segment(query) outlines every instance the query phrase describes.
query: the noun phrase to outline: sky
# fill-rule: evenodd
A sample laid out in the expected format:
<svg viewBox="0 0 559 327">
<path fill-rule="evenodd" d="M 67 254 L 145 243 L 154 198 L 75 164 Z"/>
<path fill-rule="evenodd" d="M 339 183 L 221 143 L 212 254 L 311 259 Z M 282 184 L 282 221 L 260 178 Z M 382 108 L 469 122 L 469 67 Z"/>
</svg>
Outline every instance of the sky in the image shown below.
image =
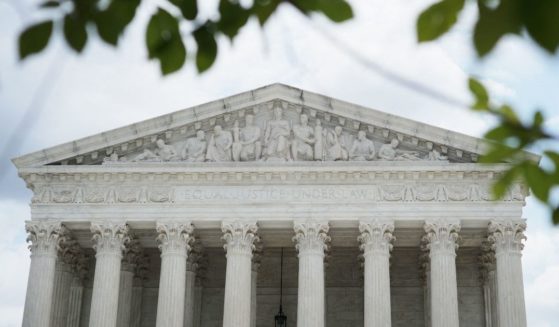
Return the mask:
<svg viewBox="0 0 559 327">
<path fill-rule="evenodd" d="M 467 90 L 467 77 L 473 74 L 485 82 L 496 99 L 513 104 L 526 118 L 536 107 L 545 111 L 551 131 L 559 131 L 559 57 L 546 54 L 525 38 L 506 37 L 488 58 L 479 61 L 471 45 L 471 25 L 476 15 L 474 8 L 468 7 L 456 27 L 438 42 L 418 45 L 415 39 L 415 18 L 432 0 L 352 0 L 356 18 L 346 23 L 334 25 L 318 15 L 307 19 L 288 6 L 281 7 L 263 30 L 255 21 L 250 21 L 233 43 L 220 38 L 217 63 L 206 74 L 198 75 L 191 59 L 179 73 L 162 78 L 156 62 L 148 61 L 144 43 L 144 27 L 157 2 L 144 3 L 117 49 L 105 46 L 93 35 L 81 56 L 76 55 L 62 42 L 59 32 L 44 53 L 23 62 L 18 62 L 16 42 L 18 33 L 25 25 L 40 19 L 31 0 L 0 0 L 0 228 L 3 232 L 0 239 L 0 327 L 20 326 L 26 289 L 29 255 L 25 239 L 24 221 L 30 219 L 29 202 L 31 196 L 9 159 L 20 155 L 269 84 L 279 82 L 444 128 L 479 137 L 494 123 L 491 119 L 471 112 L 462 106 L 449 105 L 386 79 L 348 54 L 347 49 L 403 77 L 468 103 L 472 100 Z M 551 226 L 546 211 L 530 196 L 522 216 L 528 219 L 527 241 L 523 256 L 525 290 L 529 327 L 557 326 L 559 313 L 559 229 Z M 203 13 L 214 11 L 213 1 L 204 1 Z M 194 48 L 193 40 L 187 40 L 187 48 Z"/>
</svg>

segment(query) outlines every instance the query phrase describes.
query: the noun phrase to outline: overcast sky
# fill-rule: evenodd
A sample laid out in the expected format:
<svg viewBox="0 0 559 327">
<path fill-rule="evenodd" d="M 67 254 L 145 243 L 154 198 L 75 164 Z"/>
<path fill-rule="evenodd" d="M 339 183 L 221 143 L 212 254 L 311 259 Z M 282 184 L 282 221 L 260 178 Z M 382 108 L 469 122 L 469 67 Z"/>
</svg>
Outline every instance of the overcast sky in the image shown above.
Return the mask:
<svg viewBox="0 0 559 327">
<path fill-rule="evenodd" d="M 58 144 L 272 83 L 279 82 L 478 137 L 493 123 L 487 118 L 471 113 L 466 109 L 442 103 L 379 76 L 339 49 L 339 44 L 324 36 L 329 35 L 347 45 L 361 55 L 404 77 L 438 90 L 466 102 L 471 101 L 466 88 L 466 79 L 471 74 L 482 77 L 497 97 L 515 105 L 526 115 L 536 108 L 544 108 L 551 127 L 559 131 L 559 58 L 542 53 L 528 41 L 512 37 L 505 39 L 492 56 L 480 62 L 472 51 L 469 32 L 476 11 L 468 10 L 457 28 L 441 41 L 425 45 L 415 43 L 414 24 L 417 13 L 431 1 L 419 0 L 372 0 L 352 1 L 357 18 L 341 25 L 334 25 L 319 17 L 306 19 L 289 7 L 282 7 L 263 30 L 252 20 L 233 43 L 221 38 L 218 60 L 208 73 L 198 77 L 191 61 L 178 73 L 162 78 L 156 63 L 147 61 L 143 35 L 145 23 L 154 9 L 153 5 L 144 5 L 127 31 L 119 49 L 104 46 L 93 36 L 82 56 L 76 56 L 61 42 L 59 34 L 44 54 L 20 64 L 17 59 L 16 36 L 23 26 L 37 19 L 30 1 L 4 0 L 0 2 L 0 151 L 0 211 L 0 327 L 20 326 L 30 257 L 25 242 L 24 221 L 29 219 L 29 200 L 31 195 L 9 161 L 13 157 Z M 531 327 L 557 326 L 559 316 L 559 230 L 550 226 L 546 212 L 530 198 L 523 214 L 528 220 L 528 238 L 523 258 L 528 321 Z M 27 110 L 31 119 L 20 122 Z M 210 13 L 212 1 L 204 1 Z M 189 39 L 186 47 L 194 47 Z"/>
</svg>

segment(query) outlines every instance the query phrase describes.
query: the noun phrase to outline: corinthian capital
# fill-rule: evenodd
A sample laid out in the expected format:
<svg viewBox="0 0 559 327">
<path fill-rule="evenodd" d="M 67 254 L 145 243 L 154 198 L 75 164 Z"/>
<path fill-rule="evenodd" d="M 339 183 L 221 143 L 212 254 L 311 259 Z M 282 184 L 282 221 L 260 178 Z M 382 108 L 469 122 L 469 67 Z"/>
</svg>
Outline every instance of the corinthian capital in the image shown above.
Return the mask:
<svg viewBox="0 0 559 327">
<path fill-rule="evenodd" d="M 393 235 L 394 229 L 394 225 L 392 221 L 375 219 L 369 219 L 360 221 L 359 230 L 361 234 L 358 238 L 358 240 L 361 244 L 360 248 L 364 251 L 365 256 L 370 253 L 382 255 L 388 255 L 392 249 L 392 242 L 396 239 Z"/>
<path fill-rule="evenodd" d="M 191 222 L 179 222 L 172 221 L 168 222 L 157 222 L 156 229 L 158 234 L 157 239 L 158 245 L 163 255 L 172 254 L 182 255 L 186 257 L 187 253 L 190 249 L 190 244 L 192 241 L 192 234 L 194 229 Z"/>
<path fill-rule="evenodd" d="M 458 243 L 459 237 L 458 233 L 460 230 L 460 222 L 455 220 L 438 219 L 440 220 L 430 220 L 425 222 L 424 229 L 426 234 L 425 239 L 427 242 L 427 247 L 429 250 L 431 255 L 435 252 L 455 255 L 455 252 L 458 247 Z"/>
<path fill-rule="evenodd" d="M 240 253 L 253 255 L 251 254 L 255 247 L 254 243 L 260 239 L 256 234 L 258 227 L 255 221 L 250 222 L 235 220 L 237 221 L 222 221 L 222 231 L 224 234 L 222 238 L 226 243 L 224 247 L 228 253 Z"/>
<path fill-rule="evenodd" d="M 94 243 L 93 247 L 96 251 L 97 255 L 102 254 L 113 254 L 121 256 L 124 249 L 125 245 L 129 240 L 128 231 L 129 231 L 128 226 L 123 222 L 106 221 L 98 223 L 94 222 L 91 225 L 91 231 L 93 234 L 92 238 Z"/>
<path fill-rule="evenodd" d="M 328 222 L 307 220 L 305 221 L 294 221 L 294 227 L 295 235 L 292 240 L 296 243 L 296 248 L 299 252 L 299 254 L 306 252 L 313 252 L 316 254 L 324 255 L 324 251 L 328 251 L 328 244 L 330 241 L 330 237 L 328 236 L 329 226 Z"/>
<path fill-rule="evenodd" d="M 502 252 L 512 252 L 520 254 L 524 246 L 523 241 L 527 239 L 524 233 L 526 229 L 526 224 L 525 220 L 495 220 L 490 222 L 488 229 L 489 235 L 488 240 L 493 244 L 493 248 L 498 256 Z"/>
<path fill-rule="evenodd" d="M 56 253 L 58 245 L 58 241 L 62 226 L 60 222 L 46 221 L 27 221 L 25 227 L 28 234 L 27 241 L 32 243 L 29 246 L 32 255 L 45 255 L 56 256 Z"/>
</svg>

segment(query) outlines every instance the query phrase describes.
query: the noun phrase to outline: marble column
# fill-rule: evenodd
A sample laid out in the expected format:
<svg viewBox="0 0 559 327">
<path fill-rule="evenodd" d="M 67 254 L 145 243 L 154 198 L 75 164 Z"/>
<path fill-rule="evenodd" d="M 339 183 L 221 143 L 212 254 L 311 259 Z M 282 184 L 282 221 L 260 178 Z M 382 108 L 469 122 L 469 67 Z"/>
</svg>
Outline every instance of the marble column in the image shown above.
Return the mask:
<svg viewBox="0 0 559 327">
<path fill-rule="evenodd" d="M 222 226 L 223 238 L 225 242 L 226 255 L 227 259 L 223 323 L 224 327 L 250 327 L 251 302 L 251 268 L 252 252 L 254 248 L 254 242 L 258 240 L 256 233 L 258 228 L 256 222 L 248 221 L 223 221 Z"/>
<path fill-rule="evenodd" d="M 330 238 L 327 234 L 329 230 L 329 226 L 327 222 L 306 220 L 308 221 L 294 221 L 294 227 L 295 235 L 293 239 L 296 243 L 299 261 L 298 290 L 297 323 L 297 327 L 325 327 L 325 291 L 324 268 L 324 254 L 327 249 Z"/>
<path fill-rule="evenodd" d="M 82 250 L 78 255 L 73 266 L 74 272 L 68 302 L 68 313 L 66 323 L 66 327 L 80 327 L 81 311 L 83 295 L 84 282 L 89 272 L 89 256 L 85 255 Z"/>
<path fill-rule="evenodd" d="M 118 308 L 117 317 L 117 326 L 130 326 L 131 316 L 132 296 L 134 279 L 137 263 L 142 254 L 142 250 L 138 240 L 136 239 L 132 239 L 125 247 L 123 259 L 121 265 L 119 288 Z"/>
<path fill-rule="evenodd" d="M 69 304 L 68 302 L 70 294 L 70 290 L 73 278 L 72 268 L 69 263 L 64 262 L 64 261 L 59 254 L 59 259 L 56 264 L 55 273 L 51 314 L 50 321 L 51 319 L 50 326 L 65 327 L 67 319 Z"/>
<path fill-rule="evenodd" d="M 68 313 L 66 321 L 66 327 L 79 327 L 81 315 L 81 309 L 83 294 L 83 282 L 80 277 L 74 276 L 71 284 L 68 303 Z"/>
<path fill-rule="evenodd" d="M 123 222 L 105 221 L 91 224 L 91 229 L 93 236 L 94 249 L 96 250 L 96 259 L 93 288 L 90 313 L 89 327 L 117 327 L 117 316 L 122 252 L 128 240 L 128 226 Z"/>
<path fill-rule="evenodd" d="M 158 234 L 157 240 L 161 251 L 161 266 L 156 324 L 157 327 L 183 327 L 184 319 L 185 291 L 186 281 L 185 277 L 188 252 L 190 249 L 191 236 L 193 229 L 191 222 L 158 222 L 156 227 Z"/>
<path fill-rule="evenodd" d="M 498 327 L 498 315 L 496 283 L 496 275 L 495 254 L 490 243 L 486 241 L 482 243 L 482 253 L 480 257 L 480 268 L 481 280 L 483 287 L 485 314 L 485 327 Z"/>
<path fill-rule="evenodd" d="M 427 246 L 429 250 L 430 267 L 431 299 L 431 319 L 432 327 L 459 327 L 459 320 L 456 269 L 456 250 L 458 247 L 458 233 L 460 229 L 460 225 L 458 221 L 442 219 L 440 220 L 426 221 L 424 228 L 426 233 Z"/>
<path fill-rule="evenodd" d="M 358 238 L 361 244 L 360 248 L 364 253 L 364 327 L 391 327 L 390 279 L 390 265 L 389 260 L 392 247 L 394 226 L 393 221 L 384 221 L 375 219 L 365 220 L 360 222 L 359 229 L 361 234 Z"/>
<path fill-rule="evenodd" d="M 131 313 L 130 323 L 130 327 L 141 327 L 142 308 L 143 286 L 147 278 L 149 271 L 150 264 L 150 260 L 149 255 L 143 253 L 140 257 L 137 262 L 133 284 L 132 290 Z"/>
<path fill-rule="evenodd" d="M 195 299 L 194 310 L 193 327 L 200 327 L 201 325 L 201 320 L 202 300 L 203 292 L 202 279 L 200 275 L 200 271 L 198 273 L 195 284 Z"/>
<path fill-rule="evenodd" d="M 423 288 L 424 308 L 424 323 L 425 327 L 431 327 L 431 300 L 430 265 L 428 243 L 428 239 L 424 236 L 421 241 L 420 250 L 419 263 L 420 267 L 420 279 L 422 283 Z"/>
<path fill-rule="evenodd" d="M 507 221 L 503 220 L 494 220 L 489 225 L 489 239 L 493 244 L 496 260 L 497 293 L 497 297 L 499 317 L 499 326 L 514 327 L 527 327 L 521 258 L 521 252 L 523 248 L 523 242 L 526 238 L 524 234 L 526 228 L 526 224 L 524 220 Z"/>
<path fill-rule="evenodd" d="M 256 242 L 252 260 L 251 285 L 251 320 L 250 327 L 256 327 L 257 313 L 257 290 L 258 272 L 260 267 L 262 250 L 262 243 L 260 242 Z"/>
<path fill-rule="evenodd" d="M 61 227 L 61 222 L 45 221 L 26 221 L 27 242 L 31 242 L 29 247 L 31 254 L 31 261 L 27 287 L 22 326 L 25 327 L 49 327 L 52 304 L 53 289 L 55 276 L 55 269 L 57 254 L 57 243 Z"/>
<path fill-rule="evenodd" d="M 201 256 L 202 247 L 201 246 L 198 239 L 193 241 L 192 248 L 187 260 L 186 267 L 186 272 L 185 277 L 186 281 L 185 292 L 184 323 L 184 327 L 193 327 L 195 319 L 195 306 L 196 296 L 195 292 L 197 272 L 198 268 L 198 262 Z"/>
</svg>

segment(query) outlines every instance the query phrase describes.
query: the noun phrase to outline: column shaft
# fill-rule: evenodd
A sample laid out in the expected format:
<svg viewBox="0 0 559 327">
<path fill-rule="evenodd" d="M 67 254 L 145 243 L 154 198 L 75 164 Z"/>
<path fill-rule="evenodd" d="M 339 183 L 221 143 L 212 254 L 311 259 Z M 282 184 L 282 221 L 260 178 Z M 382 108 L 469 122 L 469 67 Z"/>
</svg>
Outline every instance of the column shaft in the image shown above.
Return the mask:
<svg viewBox="0 0 559 327">
<path fill-rule="evenodd" d="M 184 323 L 184 327 L 194 327 L 194 321 L 195 291 L 196 273 L 191 270 L 186 270 L 186 293 L 185 300 Z"/>
<path fill-rule="evenodd" d="M 523 280 L 521 258 L 521 252 L 523 248 L 522 242 L 525 238 L 524 233 L 527 224 L 522 220 L 516 221 L 491 221 L 489 228 L 489 240 L 494 243 L 496 261 L 497 295 L 499 318 L 499 325 L 509 327 L 526 327 L 527 323 L 524 297 Z"/>
<path fill-rule="evenodd" d="M 127 234 L 128 230 L 126 225 L 121 223 L 107 222 L 97 224 L 92 224 L 91 229 L 94 234 L 93 236 L 96 250 L 96 259 L 91 307 L 90 314 L 89 327 L 117 327 L 117 317 L 120 277 L 122 253 L 125 244 L 128 240 Z"/>
<path fill-rule="evenodd" d="M 391 243 L 394 239 L 392 235 L 394 227 L 392 222 L 385 222 L 377 220 L 360 221 L 360 230 L 361 234 L 359 238 L 364 255 L 364 327 L 391 327 L 390 281 L 389 264 L 390 251 L 392 246 Z"/>
<path fill-rule="evenodd" d="M 456 274 L 455 255 L 450 255 L 431 252 L 430 260 L 431 264 L 430 276 L 431 280 L 431 318 L 433 327 L 459 327 L 457 287 Z"/>
<path fill-rule="evenodd" d="M 251 320 L 250 327 L 256 327 L 257 311 L 257 287 L 258 269 L 252 269 L 251 280 Z"/>
<path fill-rule="evenodd" d="M 324 222 L 308 221 L 299 221 L 294 224 L 296 247 L 298 251 L 299 263 L 297 322 L 298 327 L 325 327 L 325 292 L 324 269 L 324 252 L 330 239 L 327 235 L 329 228 L 328 223 Z"/>
<path fill-rule="evenodd" d="M 61 223 L 43 222 L 26 222 L 26 230 L 29 234 L 28 238 L 31 242 L 30 248 L 31 252 L 31 261 L 27 287 L 22 326 L 25 327 L 49 327 L 55 274 L 55 267 L 57 254 L 56 249 L 56 244 L 61 227 Z"/>
<path fill-rule="evenodd" d="M 298 289 L 297 326 L 302 327 L 325 327 L 325 300 L 324 267 L 324 259 L 323 255 L 311 254 L 303 254 L 299 253 L 299 285 Z"/>
<path fill-rule="evenodd" d="M 50 321 L 51 319 L 50 326 L 65 327 L 67 319 L 69 304 L 70 287 L 71 287 L 73 276 L 70 266 L 62 261 L 60 257 L 56 264 L 54 285 L 53 290 L 52 307 Z"/>
<path fill-rule="evenodd" d="M 429 251 L 431 291 L 430 293 L 431 301 L 431 319 L 432 327 L 459 327 L 459 320 L 456 271 L 456 264 L 455 260 L 456 254 L 458 235 L 460 228 L 459 222 L 447 220 L 426 221 L 425 228 Z"/>
<path fill-rule="evenodd" d="M 135 278 L 134 284 L 132 289 L 131 314 L 130 323 L 130 327 L 141 327 L 141 318 L 142 312 L 141 308 L 142 306 L 143 288 L 141 280 L 139 278 Z"/>
<path fill-rule="evenodd" d="M 83 294 L 83 285 L 79 277 L 74 277 L 72 283 L 70 290 L 69 298 L 68 303 L 68 314 L 66 322 L 67 327 L 80 327 L 81 310 Z"/>
<path fill-rule="evenodd" d="M 227 253 L 226 282 L 225 287 L 224 306 L 223 327 L 249 327 L 251 316 L 251 273 L 252 253 L 254 246 L 254 242 L 259 239 L 255 234 L 257 230 L 256 222 L 249 222 L 234 221 L 232 222 L 222 222 L 223 237 L 226 242 L 225 246 Z"/>
<path fill-rule="evenodd" d="M 127 327 L 130 325 L 131 315 L 132 298 L 133 294 L 132 295 L 134 277 L 134 273 L 133 268 L 127 264 L 122 264 L 122 268 L 120 274 L 119 294 L 118 303 L 117 326 L 123 326 Z"/>
<path fill-rule="evenodd" d="M 190 248 L 189 244 L 191 240 L 192 226 L 190 222 L 183 223 L 171 222 L 158 222 L 157 226 L 159 246 L 161 251 L 161 268 L 159 286 L 156 327 L 183 327 L 184 319 L 185 287 L 186 282 L 185 278 L 187 254 Z"/>
</svg>

